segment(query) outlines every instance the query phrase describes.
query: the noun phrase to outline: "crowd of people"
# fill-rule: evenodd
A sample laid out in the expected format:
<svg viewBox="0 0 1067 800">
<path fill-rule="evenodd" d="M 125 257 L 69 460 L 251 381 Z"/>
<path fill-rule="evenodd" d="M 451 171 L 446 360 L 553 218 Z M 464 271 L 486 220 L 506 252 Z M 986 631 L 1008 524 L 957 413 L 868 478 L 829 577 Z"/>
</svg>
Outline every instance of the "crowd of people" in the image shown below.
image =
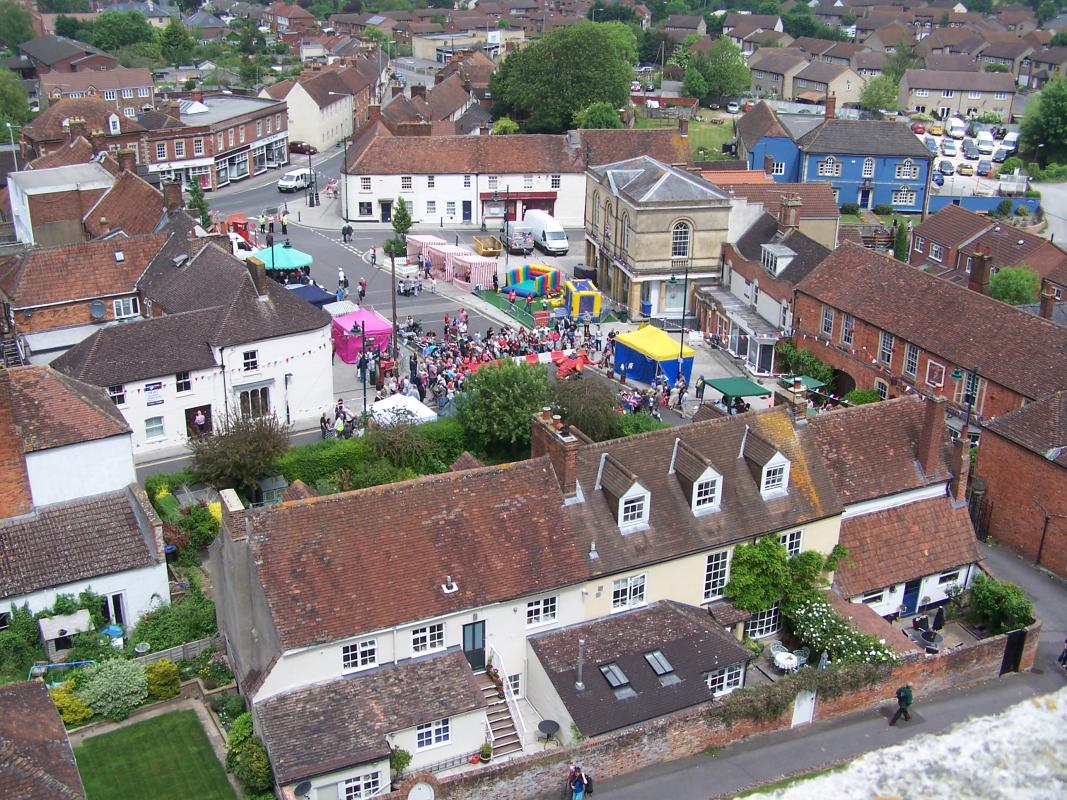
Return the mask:
<svg viewBox="0 0 1067 800">
<path fill-rule="evenodd" d="M 620 406 L 629 413 L 647 412 L 658 419 L 662 409 L 668 408 L 683 413 L 685 405 L 689 398 L 689 388 L 685 377 L 680 375 L 672 385 L 668 378 L 661 372 L 648 389 L 623 387 L 619 393 Z M 698 382 L 698 397 L 703 397 L 703 377 Z"/>
</svg>

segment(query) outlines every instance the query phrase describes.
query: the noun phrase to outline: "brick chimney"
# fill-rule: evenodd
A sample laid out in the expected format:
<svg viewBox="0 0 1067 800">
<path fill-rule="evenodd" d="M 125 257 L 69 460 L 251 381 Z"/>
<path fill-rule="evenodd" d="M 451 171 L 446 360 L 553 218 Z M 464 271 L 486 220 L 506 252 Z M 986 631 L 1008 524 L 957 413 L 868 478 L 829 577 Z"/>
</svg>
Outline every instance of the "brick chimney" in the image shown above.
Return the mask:
<svg viewBox="0 0 1067 800">
<path fill-rule="evenodd" d="M 678 131 L 680 136 L 684 138 L 688 138 L 689 126 L 689 120 L 680 116 L 678 119 Z"/>
<path fill-rule="evenodd" d="M 928 478 L 936 471 L 945 435 L 945 398 L 940 395 L 926 401 L 918 446 L 917 458 L 924 475 Z"/>
<path fill-rule="evenodd" d="M 169 212 L 175 212 L 183 208 L 182 185 L 180 181 L 167 181 L 162 184 L 162 191 L 165 208 Z"/>
<path fill-rule="evenodd" d="M 370 104 L 367 109 L 367 124 L 372 124 L 381 119 L 381 106 L 378 104 Z"/>
<path fill-rule="evenodd" d="M 988 295 L 989 291 L 991 264 L 991 256 L 988 248 L 978 247 L 972 259 L 972 264 L 968 284 L 968 288 L 981 294 Z"/>
<path fill-rule="evenodd" d="M 268 293 L 267 284 L 268 279 L 265 267 L 265 263 L 261 260 L 253 256 L 249 256 L 245 260 L 246 265 L 252 278 L 253 283 L 260 298 L 265 299 Z"/>
<path fill-rule="evenodd" d="M 217 245 L 227 252 L 231 252 L 231 248 L 228 235 L 224 233 L 212 233 L 204 236 L 190 236 L 187 240 L 187 252 L 190 258 L 195 257 L 198 252 L 205 246 L 212 243 Z"/>
<path fill-rule="evenodd" d="M 768 155 L 765 155 L 764 162 L 764 167 L 763 167 L 765 174 L 769 175 L 773 175 L 773 170 L 775 162 L 772 156 Z"/>
<path fill-rule="evenodd" d="M 1053 291 L 1050 286 L 1046 286 L 1043 290 L 1040 297 L 1040 316 L 1046 319 L 1052 320 L 1056 305 L 1056 299 Z"/>
<path fill-rule="evenodd" d="M 136 173 L 136 154 L 134 150 L 125 149 L 118 151 L 117 158 L 121 172 L 127 172 Z"/>
<path fill-rule="evenodd" d="M 788 230 L 798 228 L 800 211 L 802 204 L 800 196 L 796 193 L 788 195 L 783 195 L 781 198 L 778 219 L 778 225 L 779 231 L 784 232 Z"/>
<path fill-rule="evenodd" d="M 559 481 L 562 492 L 565 497 L 573 497 L 577 490 L 577 455 L 582 443 L 575 431 L 564 425 L 558 416 L 553 417 L 550 408 L 544 408 L 541 413 L 533 416 L 531 422 L 531 456 L 535 458 L 546 455 L 550 458 Z"/>
<path fill-rule="evenodd" d="M 163 110 L 166 115 L 176 120 L 180 120 L 180 106 L 178 102 L 174 101 L 168 101 L 163 105 Z"/>
<path fill-rule="evenodd" d="M 81 118 L 70 118 L 68 121 L 69 139 L 73 140 L 80 136 L 88 139 L 90 134 L 89 127 L 85 119 Z"/>
<path fill-rule="evenodd" d="M 419 97 L 425 98 L 426 94 L 426 87 L 421 84 L 412 84 L 410 87 L 410 96 L 412 99 Z"/>
<path fill-rule="evenodd" d="M 193 89 L 189 94 L 189 99 L 195 102 L 203 102 L 203 94 L 202 90 L 198 89 Z"/>
<path fill-rule="evenodd" d="M 792 405 L 793 418 L 795 424 L 804 424 L 807 420 L 807 411 L 808 407 L 807 398 L 807 390 L 799 376 L 794 376 L 792 380 L 792 385 L 791 390 L 793 394 Z"/>
<path fill-rule="evenodd" d="M 836 95 L 827 95 L 825 102 L 825 119 L 832 119 L 836 118 Z"/>
<path fill-rule="evenodd" d="M 954 502 L 958 504 L 965 504 L 970 468 L 970 444 L 967 427 L 964 427 L 959 438 L 952 444 L 952 462 L 951 467 L 953 476 L 950 482 L 949 489 Z"/>
<path fill-rule="evenodd" d="M 424 120 L 415 122 L 401 122 L 396 126 L 395 135 L 398 137 L 416 137 L 414 136 L 428 137 L 432 135 L 432 123 Z"/>
</svg>

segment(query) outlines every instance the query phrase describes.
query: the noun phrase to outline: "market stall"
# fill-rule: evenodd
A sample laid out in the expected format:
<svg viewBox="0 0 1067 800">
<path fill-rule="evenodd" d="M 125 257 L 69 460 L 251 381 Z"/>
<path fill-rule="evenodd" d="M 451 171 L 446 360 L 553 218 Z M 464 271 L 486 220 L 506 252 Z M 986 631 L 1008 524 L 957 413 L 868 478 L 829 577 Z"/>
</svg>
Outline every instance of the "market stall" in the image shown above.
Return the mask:
<svg viewBox="0 0 1067 800">
<path fill-rule="evenodd" d="M 415 234 L 409 234 L 406 236 L 407 254 L 408 259 L 413 259 L 419 254 L 426 255 L 427 249 L 433 245 L 442 245 L 447 244 L 445 240 L 433 235 Z"/>
<path fill-rule="evenodd" d="M 356 364 L 362 351 L 364 339 L 368 350 L 385 351 L 390 345 L 392 330 L 391 323 L 371 308 L 362 308 L 356 311 L 336 317 L 332 320 L 332 336 L 335 354 L 347 364 Z"/>
<path fill-rule="evenodd" d="M 485 288 L 491 288 L 493 284 L 493 276 L 497 274 L 498 262 L 496 258 L 482 256 L 471 253 L 470 254 L 456 255 L 453 262 L 454 275 L 455 279 L 469 285 L 479 285 Z"/>
<path fill-rule="evenodd" d="M 326 305 L 336 301 L 336 294 L 328 292 L 314 284 L 297 284 L 286 287 L 294 294 L 314 306 L 321 309 Z"/>
<path fill-rule="evenodd" d="M 664 331 L 649 324 L 645 324 L 636 330 L 615 337 L 614 372 L 621 374 L 624 369 L 628 379 L 649 383 L 660 373 L 664 374 L 672 384 L 677 380 L 679 369 L 687 382 L 691 382 L 692 365 L 695 352 L 692 348 L 683 345 Z"/>
<path fill-rule="evenodd" d="M 424 254 L 431 259 L 432 273 L 435 277 L 440 277 L 447 281 L 452 281 L 454 273 L 454 261 L 457 256 L 476 256 L 471 251 L 463 247 L 440 243 L 429 246 Z"/>
<path fill-rule="evenodd" d="M 721 403 L 722 407 L 729 411 L 738 411 L 745 405 L 751 405 L 750 401 L 756 402 L 758 408 L 769 407 L 772 403 L 772 391 L 767 388 L 744 377 L 723 377 L 706 380 L 706 386 L 722 393 Z"/>
<path fill-rule="evenodd" d="M 288 242 L 257 250 L 253 255 L 264 263 L 266 270 L 293 271 L 309 266 L 314 262 L 312 256 L 295 248 Z"/>
<path fill-rule="evenodd" d="M 401 394 L 395 394 L 373 403 L 370 408 L 371 417 L 380 425 L 386 426 L 405 423 L 419 424 L 435 421 L 438 417 L 437 413 L 432 410 L 416 398 Z"/>
</svg>

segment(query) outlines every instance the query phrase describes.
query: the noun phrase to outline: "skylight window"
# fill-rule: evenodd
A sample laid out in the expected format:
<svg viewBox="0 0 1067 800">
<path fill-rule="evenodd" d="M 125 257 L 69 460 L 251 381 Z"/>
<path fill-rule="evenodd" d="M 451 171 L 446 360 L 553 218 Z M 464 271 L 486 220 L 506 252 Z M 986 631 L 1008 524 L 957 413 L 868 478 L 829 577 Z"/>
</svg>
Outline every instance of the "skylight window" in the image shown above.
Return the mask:
<svg viewBox="0 0 1067 800">
<path fill-rule="evenodd" d="M 658 677 L 673 672 L 672 666 L 661 651 L 656 650 L 644 654 L 644 657 Z"/>
<path fill-rule="evenodd" d="M 629 697 L 636 696 L 636 692 L 631 688 L 629 679 L 621 669 L 618 664 L 614 662 L 602 665 L 599 668 L 613 691 L 617 699 L 623 699 Z"/>
</svg>

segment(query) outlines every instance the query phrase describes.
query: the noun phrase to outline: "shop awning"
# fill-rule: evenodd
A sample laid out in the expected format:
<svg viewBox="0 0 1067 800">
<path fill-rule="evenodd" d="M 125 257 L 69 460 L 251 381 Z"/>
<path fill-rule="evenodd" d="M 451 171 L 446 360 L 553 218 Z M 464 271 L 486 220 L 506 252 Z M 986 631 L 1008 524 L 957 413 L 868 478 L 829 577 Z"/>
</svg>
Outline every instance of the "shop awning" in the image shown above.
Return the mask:
<svg viewBox="0 0 1067 800">
<path fill-rule="evenodd" d="M 771 395 L 772 391 L 759 384 L 742 377 L 726 377 L 707 380 L 707 385 L 725 395 L 732 397 L 762 397 Z"/>
</svg>

